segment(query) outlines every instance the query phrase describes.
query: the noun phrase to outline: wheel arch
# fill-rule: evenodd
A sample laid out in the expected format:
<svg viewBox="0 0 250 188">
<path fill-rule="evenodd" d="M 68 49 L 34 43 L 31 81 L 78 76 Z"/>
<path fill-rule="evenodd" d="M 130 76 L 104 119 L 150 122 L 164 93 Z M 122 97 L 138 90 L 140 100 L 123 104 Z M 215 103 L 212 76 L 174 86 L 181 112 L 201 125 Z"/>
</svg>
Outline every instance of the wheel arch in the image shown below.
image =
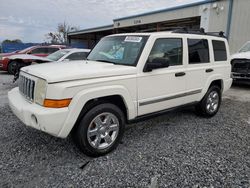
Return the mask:
<svg viewBox="0 0 250 188">
<path fill-rule="evenodd" d="M 21 59 L 9 59 L 8 63 L 7 64 L 7 70 L 9 71 L 10 66 L 12 62 L 23 63 L 23 60 Z"/>
<path fill-rule="evenodd" d="M 133 100 L 129 93 L 127 89 L 122 86 L 107 86 L 105 87 L 97 88 L 93 88 L 89 90 L 85 91 L 85 90 L 79 93 L 75 96 L 74 97 L 69 107 L 69 113 L 64 125 L 59 133 L 58 137 L 67 137 L 67 136 L 73 129 L 88 110 L 89 109 L 94 107 L 95 106 L 104 102 L 108 102 L 118 106 L 123 112 L 125 116 L 126 120 L 132 119 L 136 117 L 137 110 L 136 109 L 136 104 L 134 104 Z"/>
<path fill-rule="evenodd" d="M 209 86 L 208 88 L 209 88 L 214 85 L 219 87 L 222 93 L 224 89 L 224 84 L 222 79 L 218 79 L 213 81 L 212 81 Z"/>
</svg>

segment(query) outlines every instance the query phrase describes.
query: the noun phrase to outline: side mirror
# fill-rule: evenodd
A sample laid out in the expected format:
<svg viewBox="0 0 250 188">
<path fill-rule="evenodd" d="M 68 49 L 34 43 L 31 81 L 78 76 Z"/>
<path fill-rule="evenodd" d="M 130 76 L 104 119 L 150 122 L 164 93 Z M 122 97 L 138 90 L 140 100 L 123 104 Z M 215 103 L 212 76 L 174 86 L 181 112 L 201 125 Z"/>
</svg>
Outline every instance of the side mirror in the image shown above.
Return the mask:
<svg viewBox="0 0 250 188">
<path fill-rule="evenodd" d="M 169 61 L 165 58 L 155 58 L 151 61 L 153 62 L 147 62 L 144 68 L 143 72 L 150 72 L 154 69 L 163 68 L 169 67 Z"/>
</svg>

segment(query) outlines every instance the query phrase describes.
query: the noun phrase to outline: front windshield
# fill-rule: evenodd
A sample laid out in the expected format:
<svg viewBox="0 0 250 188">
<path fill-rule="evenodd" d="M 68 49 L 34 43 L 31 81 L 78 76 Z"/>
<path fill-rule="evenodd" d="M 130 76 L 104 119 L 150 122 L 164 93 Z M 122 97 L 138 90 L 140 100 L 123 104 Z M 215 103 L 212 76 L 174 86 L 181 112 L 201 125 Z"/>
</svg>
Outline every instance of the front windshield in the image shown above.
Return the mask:
<svg viewBox="0 0 250 188">
<path fill-rule="evenodd" d="M 146 42 L 148 37 L 146 36 L 112 36 L 110 37 L 106 37 L 100 40 L 98 44 L 95 47 L 90 53 L 87 59 L 89 60 L 105 62 L 117 64 L 126 65 L 136 66 L 137 62 L 138 59 Z"/>
<path fill-rule="evenodd" d="M 246 52 L 250 51 L 250 42 L 248 42 L 244 45 L 243 46 L 239 51 L 240 52 Z"/>
<path fill-rule="evenodd" d="M 18 52 L 19 53 L 25 53 L 33 48 L 33 46 L 26 48 Z"/>
<path fill-rule="evenodd" d="M 61 58 L 68 53 L 69 53 L 69 50 L 61 50 L 57 51 L 47 56 L 47 58 L 53 61 L 57 61 Z"/>
</svg>

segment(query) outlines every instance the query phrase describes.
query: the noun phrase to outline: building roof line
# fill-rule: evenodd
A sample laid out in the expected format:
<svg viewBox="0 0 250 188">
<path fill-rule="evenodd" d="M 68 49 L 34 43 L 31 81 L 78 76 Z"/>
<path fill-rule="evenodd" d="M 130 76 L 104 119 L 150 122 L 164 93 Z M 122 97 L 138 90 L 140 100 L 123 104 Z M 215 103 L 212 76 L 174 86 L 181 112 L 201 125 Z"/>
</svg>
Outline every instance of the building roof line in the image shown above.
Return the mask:
<svg viewBox="0 0 250 188">
<path fill-rule="evenodd" d="M 211 3 L 218 1 L 219 0 L 204 0 L 204 1 L 192 3 L 178 6 L 166 8 L 165 9 L 157 10 L 149 12 L 138 14 L 130 16 L 123 17 L 115 19 L 113 19 L 114 22 L 124 20 L 138 17 L 145 16 L 153 14 L 165 12 L 169 11 L 178 10 L 183 8 L 187 8 L 200 5 Z"/>
<path fill-rule="evenodd" d="M 103 31 L 104 30 L 113 29 L 113 24 L 109 24 L 111 25 L 98 26 L 98 27 L 89 28 L 76 31 L 70 32 L 67 34 L 69 35 L 85 33 L 89 31 L 95 30 L 99 30 Z"/>
<path fill-rule="evenodd" d="M 200 5 L 211 3 L 218 1 L 220 0 L 204 0 L 202 1 L 188 4 L 172 7 L 171 7 L 159 10 L 148 12 L 140 14 L 130 16 L 114 19 L 113 22 L 129 19 L 138 17 L 143 16 L 151 15 L 153 14 L 165 12 L 170 11 L 177 10 L 185 8 L 187 8 Z M 103 31 L 107 30 L 112 29 L 114 28 L 114 24 L 110 24 L 108 25 L 101 26 L 90 28 L 84 29 L 77 31 L 69 32 L 68 35 L 81 34 L 82 34 L 95 31 Z"/>
</svg>

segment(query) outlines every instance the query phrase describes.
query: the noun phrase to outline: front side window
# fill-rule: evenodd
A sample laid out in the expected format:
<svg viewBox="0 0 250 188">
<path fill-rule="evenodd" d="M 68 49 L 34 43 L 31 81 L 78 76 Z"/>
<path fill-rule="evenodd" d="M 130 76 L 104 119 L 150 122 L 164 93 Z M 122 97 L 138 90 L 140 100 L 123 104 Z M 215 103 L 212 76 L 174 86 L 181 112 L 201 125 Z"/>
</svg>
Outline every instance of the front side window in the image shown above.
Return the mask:
<svg viewBox="0 0 250 188">
<path fill-rule="evenodd" d="M 50 54 L 55 52 L 59 50 L 59 48 L 48 48 L 48 53 Z"/>
<path fill-rule="evenodd" d="M 163 39 L 158 39 L 156 40 L 148 58 L 148 61 L 146 62 L 152 63 L 153 59 L 158 58 L 164 58 L 169 61 L 169 66 L 182 65 L 182 39 L 176 38 L 161 38 Z"/>
<path fill-rule="evenodd" d="M 100 40 L 98 43 L 90 53 L 87 58 L 89 60 L 97 61 L 116 64 L 127 65 L 136 66 L 139 57 L 146 42 L 148 37 L 146 36 L 132 36 L 128 35 L 130 36 L 116 36 L 106 37 Z"/>
<path fill-rule="evenodd" d="M 207 63 L 209 63 L 209 52 L 208 41 L 205 39 L 188 39 L 188 46 L 189 60 L 189 64 Z"/>
<path fill-rule="evenodd" d="M 33 50 L 29 53 L 34 54 L 47 54 L 48 52 L 48 48 L 37 48 Z"/>
<path fill-rule="evenodd" d="M 215 61 L 226 61 L 227 59 L 227 55 L 225 43 L 226 42 L 222 41 L 213 40 L 212 42 L 214 54 L 214 57 Z"/>
<path fill-rule="evenodd" d="M 76 52 L 71 54 L 67 57 L 66 58 L 66 59 L 73 60 L 85 60 L 87 55 L 89 54 L 86 52 Z"/>
</svg>

